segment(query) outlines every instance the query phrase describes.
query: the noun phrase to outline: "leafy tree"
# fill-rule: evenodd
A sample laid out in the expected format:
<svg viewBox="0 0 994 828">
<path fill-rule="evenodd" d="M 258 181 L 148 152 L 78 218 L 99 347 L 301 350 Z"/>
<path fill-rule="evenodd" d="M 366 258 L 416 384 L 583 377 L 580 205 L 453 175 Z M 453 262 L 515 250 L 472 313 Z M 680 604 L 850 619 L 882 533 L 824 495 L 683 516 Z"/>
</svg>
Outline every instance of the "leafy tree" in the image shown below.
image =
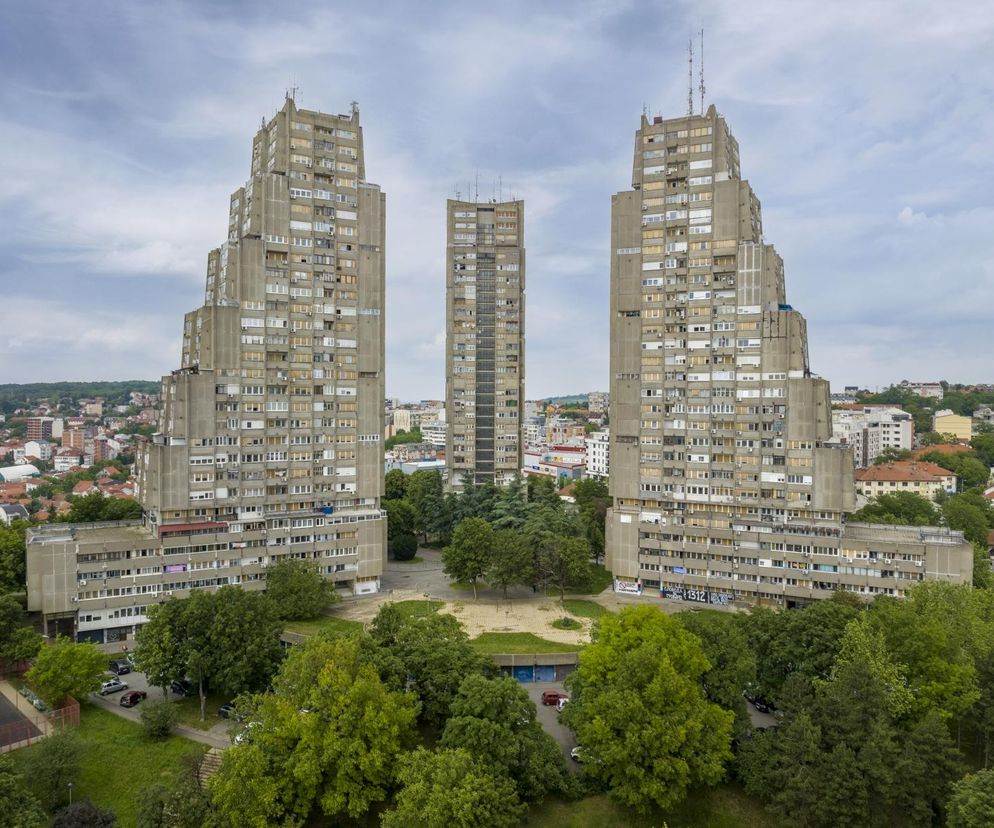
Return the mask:
<svg viewBox="0 0 994 828">
<path fill-rule="evenodd" d="M 293 648 L 273 683 L 277 692 L 255 697 L 255 722 L 244 742 L 229 749 L 218 774 L 210 782 L 212 796 L 223 822 L 246 826 L 299 825 L 317 805 L 325 816 L 359 818 L 376 802 L 385 800 L 394 781 L 398 756 L 413 739 L 418 705 L 411 694 L 387 690 L 373 667 L 361 658 L 357 640 L 343 636 L 333 640 L 315 638 Z"/>
<path fill-rule="evenodd" d="M 531 582 L 533 577 L 533 555 L 526 538 L 519 532 L 513 529 L 499 529 L 493 534 L 492 558 L 484 574 L 490 586 L 503 590 L 503 594 L 506 599 L 508 587 L 515 584 L 526 584 Z"/>
<path fill-rule="evenodd" d="M 81 750 L 77 733 L 69 728 L 62 728 L 41 741 L 28 758 L 26 772 L 33 788 L 39 792 L 44 806 L 47 810 L 52 811 L 68 803 L 69 783 L 77 783 L 80 773 Z"/>
<path fill-rule="evenodd" d="M 732 757 L 730 746 L 734 714 L 706 700 L 700 681 L 711 666 L 703 653 L 699 639 L 684 629 L 679 621 L 650 606 L 638 606 L 601 618 L 597 639 L 581 653 L 577 671 L 566 680 L 572 696 L 561 717 L 575 731 L 587 757 L 584 769 L 595 779 L 607 785 L 612 798 L 646 812 L 653 805 L 667 810 L 683 800 L 691 786 L 716 784 L 723 775 L 725 762 Z"/>
<path fill-rule="evenodd" d="M 51 707 L 58 707 L 68 694 L 80 700 L 88 693 L 99 689 L 107 663 L 105 655 L 92 643 L 74 643 L 67 638 L 59 636 L 53 643 L 40 649 L 33 667 L 24 675 L 27 682 Z"/>
<path fill-rule="evenodd" d="M 958 495 L 947 499 L 942 505 L 942 513 L 944 521 L 949 527 L 963 532 L 965 538 L 972 543 L 986 549 L 988 542 L 987 538 L 991 527 L 983 508 L 970 502 L 964 496 Z"/>
<path fill-rule="evenodd" d="M 409 533 L 398 536 L 392 543 L 392 552 L 395 560 L 400 561 L 409 561 L 415 559 L 418 549 L 418 543 L 417 538 L 413 533 Z"/>
<path fill-rule="evenodd" d="M 971 441 L 971 445 L 978 457 L 985 466 L 990 467 L 994 466 L 994 434 L 989 433 L 985 433 L 975 436 Z"/>
<path fill-rule="evenodd" d="M 142 512 L 140 504 L 136 500 L 121 498 L 108 498 L 100 492 L 91 492 L 90 494 L 70 497 L 71 509 L 67 520 L 72 523 L 82 523 L 140 518 Z"/>
<path fill-rule="evenodd" d="M 888 446 L 883 449 L 873 461 L 874 465 L 881 465 L 896 461 L 901 461 L 911 459 L 912 455 L 911 451 L 907 449 L 900 449 L 893 446 Z"/>
<path fill-rule="evenodd" d="M 166 699 L 153 702 L 147 702 L 141 706 L 140 719 L 145 735 L 154 740 L 161 740 L 167 738 L 172 732 L 178 719 L 177 706 Z"/>
<path fill-rule="evenodd" d="M 24 521 L 17 520 L 8 526 L 0 524 L 0 592 L 21 592 L 25 587 L 26 525 Z"/>
<path fill-rule="evenodd" d="M 536 570 L 540 584 L 557 588 L 560 592 L 560 599 L 564 599 L 567 586 L 584 582 L 589 577 L 591 556 L 589 544 L 584 538 L 564 537 L 540 550 L 536 560 Z"/>
<path fill-rule="evenodd" d="M 551 736 L 544 731 L 536 719 L 535 706 L 520 683 L 510 677 L 487 678 L 481 675 L 470 675 L 463 681 L 451 706 L 451 716 L 445 726 L 440 743 L 443 748 L 465 749 L 496 774 L 508 777 L 515 783 L 518 795 L 525 800 L 538 800 L 548 791 L 565 792 L 570 788 L 569 776 L 561 750 Z"/>
<path fill-rule="evenodd" d="M 434 518 L 433 513 L 444 504 L 443 493 L 443 485 L 441 475 L 437 470 L 417 470 L 407 479 L 406 499 L 415 511 L 415 530 L 423 534 L 423 540 L 427 543 L 427 535 Z"/>
<path fill-rule="evenodd" d="M 895 770 L 893 795 L 899 812 L 906 815 L 911 824 L 929 826 L 934 824 L 946 801 L 953 784 L 963 773 L 963 758 L 953 742 L 948 727 L 937 713 L 931 712 L 903 738 Z"/>
<path fill-rule="evenodd" d="M 169 683 L 173 680 L 182 676 L 185 668 L 183 651 L 182 618 L 186 604 L 180 599 L 171 599 L 163 603 L 150 605 L 147 612 L 148 622 L 140 627 L 137 636 L 138 646 L 134 654 L 137 669 L 146 674 L 150 686 L 160 686 L 163 691 L 163 698 L 167 696 Z"/>
<path fill-rule="evenodd" d="M 711 611 L 707 612 L 682 612 L 676 616 L 685 629 L 697 636 L 702 643 L 704 654 L 712 667 L 702 676 L 702 682 L 707 699 L 735 713 L 735 732 L 740 735 L 751 730 L 751 723 L 742 692 L 752 686 L 756 678 L 756 658 L 749 648 L 742 616 Z"/>
<path fill-rule="evenodd" d="M 489 673 L 493 671 L 493 662 L 473 649 L 466 633 L 457 619 L 448 614 L 434 614 L 420 618 L 404 618 L 394 606 L 387 604 L 379 612 L 370 626 L 371 641 L 377 646 L 369 654 L 369 660 L 375 664 L 385 682 L 392 688 L 408 688 L 416 693 L 421 703 L 421 716 L 424 721 L 440 727 L 448 717 L 452 701 L 465 678 L 474 673 Z"/>
<path fill-rule="evenodd" d="M 277 617 L 281 620 L 311 619 L 319 617 L 328 606 L 339 599 L 330 581 L 323 577 L 316 563 L 290 558 L 284 558 L 266 570 L 266 594 L 272 603 Z"/>
<path fill-rule="evenodd" d="M 882 494 L 872 499 L 861 509 L 850 516 L 850 520 L 856 522 L 881 523 L 918 526 L 936 526 L 939 521 L 939 514 L 934 504 L 920 495 L 910 492 L 898 492 L 891 494 Z"/>
<path fill-rule="evenodd" d="M 0 595 L 0 661 L 16 662 L 31 659 L 36 655 L 42 644 L 42 638 L 30 628 L 23 626 L 24 613 L 18 600 L 12 595 Z"/>
<path fill-rule="evenodd" d="M 477 582 L 487 570 L 493 560 L 494 530 L 486 520 L 478 517 L 465 518 L 456 528 L 449 545 L 442 552 L 443 569 L 447 575 L 459 581 L 472 583 L 474 598 L 477 598 Z"/>
<path fill-rule="evenodd" d="M 953 785 L 953 791 L 948 803 L 947 818 L 948 828 L 986 828 L 994 823 L 994 769 L 985 769 L 964 777 Z"/>
<path fill-rule="evenodd" d="M 150 607 L 149 620 L 138 632 L 137 666 L 148 675 L 150 682 L 165 688 L 172 679 L 185 676 L 197 685 L 201 703 L 201 719 L 206 718 L 206 695 L 208 686 L 231 697 L 265 687 L 283 656 L 278 637 L 282 628 L 272 601 L 260 592 L 246 592 L 237 586 L 226 586 L 214 593 L 194 590 L 189 597 Z"/>
<path fill-rule="evenodd" d="M 385 449 L 390 450 L 395 446 L 399 444 L 404 444 L 419 443 L 423 441 L 422 435 L 419 429 L 413 429 L 409 432 L 401 428 L 396 434 L 385 441 Z"/>
<path fill-rule="evenodd" d="M 405 497 L 407 484 L 407 476 L 401 469 L 392 469 L 385 474 L 385 489 L 384 500 L 400 500 Z"/>
<path fill-rule="evenodd" d="M 140 790 L 136 799 L 136 828 L 198 828 L 216 824 L 213 818 L 213 807 L 208 793 L 199 783 L 200 757 L 188 755 L 183 758 L 179 772 L 165 783 L 156 782 Z"/>
<path fill-rule="evenodd" d="M 114 828 L 117 824 L 116 816 L 112 811 L 100 807 L 88 800 L 78 800 L 56 812 L 50 824 L 50 828 Z"/>
<path fill-rule="evenodd" d="M 47 823 L 46 815 L 40 803 L 27 788 L 21 775 L 17 772 L 13 761 L 8 754 L 0 754 L 0 812 L 3 816 L 4 824 L 12 828 L 43 828 Z"/>
<path fill-rule="evenodd" d="M 563 501 L 559 498 L 554 481 L 549 477 L 533 475 L 528 475 L 527 481 L 528 502 L 561 509 Z"/>
<path fill-rule="evenodd" d="M 962 490 L 986 485 L 990 475 L 990 468 L 970 452 L 955 454 L 949 454 L 938 452 L 932 452 L 922 455 L 921 460 L 933 463 L 946 469 L 958 476 Z"/>
<path fill-rule="evenodd" d="M 492 524 L 497 529 L 519 529 L 523 526 L 527 513 L 528 505 L 526 484 L 518 473 L 498 496 L 493 505 Z"/>
<path fill-rule="evenodd" d="M 763 696 L 776 700 L 788 676 L 795 671 L 812 678 L 828 678 L 846 626 L 859 613 L 859 608 L 838 595 L 829 600 L 817 602 L 805 608 L 776 612 L 762 608 L 754 608 L 746 618 L 745 627 L 757 663 L 757 688 Z"/>
<path fill-rule="evenodd" d="M 404 760 L 399 775 L 404 786 L 398 795 L 396 809 L 383 814 L 381 823 L 384 828 L 406 828 L 415 824 L 427 828 L 511 828 L 518 825 L 525 813 L 525 807 L 518 802 L 513 783 L 505 777 L 494 774 L 488 765 L 474 758 L 468 751 L 459 749 L 430 751 L 420 748 Z"/>
</svg>

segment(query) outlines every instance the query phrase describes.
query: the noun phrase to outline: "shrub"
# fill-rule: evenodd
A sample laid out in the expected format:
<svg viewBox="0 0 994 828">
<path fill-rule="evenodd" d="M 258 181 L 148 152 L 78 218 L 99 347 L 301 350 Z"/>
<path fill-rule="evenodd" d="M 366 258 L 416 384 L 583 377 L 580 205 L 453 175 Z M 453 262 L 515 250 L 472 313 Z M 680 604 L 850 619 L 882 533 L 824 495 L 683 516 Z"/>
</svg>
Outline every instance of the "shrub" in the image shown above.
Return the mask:
<svg viewBox="0 0 994 828">
<path fill-rule="evenodd" d="M 150 739 L 165 739 L 170 735 L 177 721 L 178 714 L 175 704 L 165 700 L 155 702 L 150 702 L 142 705 L 140 717 L 142 726 L 145 733 Z"/>
</svg>

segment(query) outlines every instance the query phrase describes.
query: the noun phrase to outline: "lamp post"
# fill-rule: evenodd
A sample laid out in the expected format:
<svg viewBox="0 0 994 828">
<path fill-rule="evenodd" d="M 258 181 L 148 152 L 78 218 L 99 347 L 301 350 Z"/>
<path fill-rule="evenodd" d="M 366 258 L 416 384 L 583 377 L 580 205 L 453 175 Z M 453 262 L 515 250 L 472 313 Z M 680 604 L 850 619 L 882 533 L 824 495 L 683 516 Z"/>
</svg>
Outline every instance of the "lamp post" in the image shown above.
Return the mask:
<svg viewBox="0 0 994 828">
<path fill-rule="evenodd" d="M 422 594 L 426 600 L 426 616 L 431 615 L 430 597 L 430 593 L 426 592 Z"/>
<path fill-rule="evenodd" d="M 72 804 L 72 795 L 73 783 L 69 781 L 68 785 L 69 797 L 69 806 L 73 805 Z"/>
</svg>

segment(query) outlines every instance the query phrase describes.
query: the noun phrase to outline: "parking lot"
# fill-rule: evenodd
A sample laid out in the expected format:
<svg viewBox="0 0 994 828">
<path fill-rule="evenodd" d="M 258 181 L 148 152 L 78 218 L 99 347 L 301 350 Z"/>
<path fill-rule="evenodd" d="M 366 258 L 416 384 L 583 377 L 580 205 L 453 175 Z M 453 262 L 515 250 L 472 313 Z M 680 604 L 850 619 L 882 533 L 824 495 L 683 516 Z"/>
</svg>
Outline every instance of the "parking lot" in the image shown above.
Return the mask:
<svg viewBox="0 0 994 828">
<path fill-rule="evenodd" d="M 542 693 L 547 690 L 556 690 L 566 692 L 562 682 L 534 682 L 521 685 L 528 691 L 528 695 L 536 705 L 537 711 L 537 719 L 545 731 L 552 735 L 568 760 L 571 749 L 576 746 L 576 741 L 573 733 L 559 722 L 557 708 L 553 705 L 547 706 L 542 704 Z M 576 763 L 570 762 L 571 766 Z"/>
</svg>

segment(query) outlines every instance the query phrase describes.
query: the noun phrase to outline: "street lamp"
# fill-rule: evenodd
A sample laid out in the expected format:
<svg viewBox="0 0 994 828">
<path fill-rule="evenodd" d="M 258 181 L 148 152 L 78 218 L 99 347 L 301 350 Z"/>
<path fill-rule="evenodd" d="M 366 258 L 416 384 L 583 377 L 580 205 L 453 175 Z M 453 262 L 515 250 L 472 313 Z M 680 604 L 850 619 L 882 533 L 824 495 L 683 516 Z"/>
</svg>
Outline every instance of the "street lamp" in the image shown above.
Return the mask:
<svg viewBox="0 0 994 828">
<path fill-rule="evenodd" d="M 431 615 L 430 598 L 430 593 L 426 592 L 422 594 L 426 600 L 426 616 Z"/>
<path fill-rule="evenodd" d="M 69 804 L 71 807 L 72 803 L 72 795 L 73 783 L 69 781 L 68 785 L 69 797 Z"/>
</svg>

